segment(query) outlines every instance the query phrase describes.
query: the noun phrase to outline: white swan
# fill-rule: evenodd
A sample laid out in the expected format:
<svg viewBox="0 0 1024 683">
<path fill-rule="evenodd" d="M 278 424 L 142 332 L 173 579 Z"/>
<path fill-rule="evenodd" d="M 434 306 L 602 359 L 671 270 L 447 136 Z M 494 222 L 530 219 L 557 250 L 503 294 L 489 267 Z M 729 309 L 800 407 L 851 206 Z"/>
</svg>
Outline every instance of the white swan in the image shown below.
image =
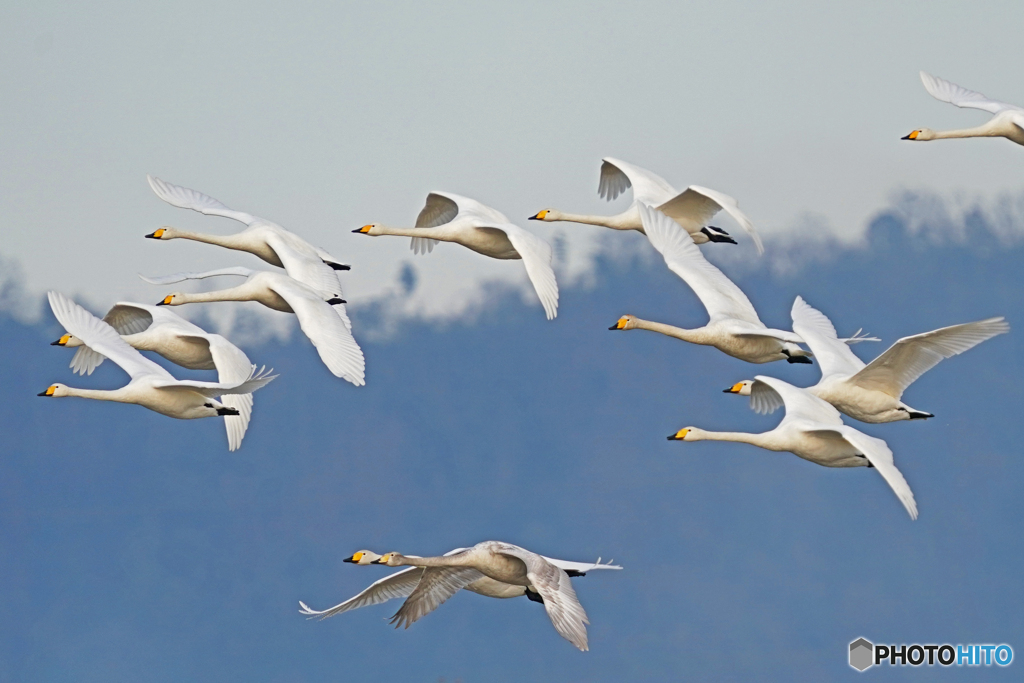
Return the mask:
<svg viewBox="0 0 1024 683">
<path fill-rule="evenodd" d="M 454 242 L 481 254 L 497 259 L 522 259 L 530 280 L 542 304 L 549 321 L 557 316 L 558 286 L 551 266 L 552 254 L 550 245 L 539 237 L 513 224 L 501 213 L 474 200 L 451 193 L 431 192 L 427 197 L 426 204 L 419 214 L 414 228 L 400 228 L 374 224 L 366 225 L 352 232 L 374 236 L 385 235 L 411 236 L 411 249 L 417 254 L 430 252 L 438 241 Z"/>
<path fill-rule="evenodd" d="M 696 243 L 716 242 L 737 243 L 726 231 L 708 224 L 723 208 L 751 236 L 760 255 L 764 250 L 760 238 L 750 220 L 739 208 L 735 199 L 717 191 L 694 185 L 680 192 L 654 173 L 614 158 L 603 158 L 599 186 L 599 196 L 611 201 L 632 186 L 634 201 L 624 212 L 611 216 L 568 214 L 555 209 L 544 209 L 529 219 L 548 222 L 565 221 L 602 226 L 614 229 L 644 231 L 638 208 L 641 203 L 657 208 L 686 229 Z"/>
<path fill-rule="evenodd" d="M 377 581 L 355 596 L 335 606 L 323 611 L 313 610 L 300 600 L 300 612 L 310 618 L 324 619 L 358 608 L 382 603 L 394 598 L 406 598 L 414 591 L 425 570 L 417 567 L 409 567 Z M 467 585 L 463 589 L 488 597 L 503 599 L 525 596 L 532 601 L 544 603 L 539 593 L 526 586 L 504 583 L 482 575 L 481 578 Z M 548 558 L 544 559 L 565 571 L 569 577 L 581 577 L 594 570 L 609 569 L 622 569 L 610 563 L 602 564 L 599 557 L 597 563 L 580 563 Z M 374 564 L 383 557 L 369 550 L 361 550 L 343 561 L 361 565 Z M 449 551 L 445 556 L 465 552 L 465 547 Z"/>
<path fill-rule="evenodd" d="M 52 291 L 48 295 L 53 314 L 68 332 L 81 340 L 95 351 L 110 359 L 128 373 L 131 379 L 126 386 L 113 390 L 91 390 L 72 388 L 58 383 L 50 386 L 38 396 L 63 397 L 72 396 L 140 405 L 156 412 L 179 419 L 193 419 L 229 415 L 239 415 L 239 410 L 219 403 L 214 397 L 229 394 L 250 394 L 275 378 L 258 372 L 252 365 L 247 376 L 242 382 L 220 383 L 176 379 L 161 366 L 143 356 L 125 342 L 113 328 L 61 294 Z"/>
<path fill-rule="evenodd" d="M 241 276 L 247 278 L 242 285 L 228 289 L 190 294 L 177 292 L 167 296 L 157 304 L 174 306 L 190 303 L 232 301 L 256 301 L 271 309 L 296 315 L 302 330 L 314 345 L 324 363 L 333 374 L 358 386 L 365 385 L 365 363 L 362 351 L 341 314 L 333 304 L 335 300 L 325 302 L 321 297 L 321 293 L 285 274 L 234 267 L 197 273 L 181 273 L 155 278 L 139 276 L 151 284 L 164 285 L 192 279 L 199 279 L 224 275 Z"/>
<path fill-rule="evenodd" d="M 153 351 L 175 364 L 191 369 L 217 369 L 219 382 L 223 384 L 239 384 L 249 377 L 253 365 L 245 353 L 221 335 L 209 333 L 165 308 L 129 302 L 117 302 L 103 318 L 135 350 Z M 223 404 L 238 411 L 238 415 L 225 415 L 225 422 L 230 450 L 234 452 L 240 445 L 250 421 L 253 403 L 252 394 L 229 394 L 220 398 Z M 89 347 L 79 338 L 71 334 L 65 334 L 52 344 L 77 349 L 69 366 L 80 375 L 91 375 L 95 368 L 103 362 L 104 356 Z"/>
<path fill-rule="evenodd" d="M 667 438 L 671 440 L 694 441 L 708 440 L 727 441 L 751 444 L 768 450 L 790 452 L 802 458 L 827 467 L 874 467 L 890 486 L 913 520 L 918 514 L 913 494 L 904 478 L 894 464 L 892 453 L 885 442 L 843 424 L 839 412 L 831 405 L 806 391 L 775 378 L 757 376 L 752 384 L 751 403 L 755 407 L 764 400 L 781 400 L 785 407 L 785 418 L 772 430 L 758 434 L 735 432 L 712 432 L 688 426 Z"/>
<path fill-rule="evenodd" d="M 799 347 L 802 338 L 793 332 L 767 328 L 761 321 L 749 300 L 740 289 L 717 268 L 706 260 L 700 250 L 673 221 L 658 210 L 641 203 L 638 209 L 650 243 L 662 254 L 668 267 L 687 283 L 703 303 L 710 317 L 709 323 L 702 328 L 686 329 L 644 320 L 631 315 L 622 316 L 610 330 L 644 329 L 657 332 L 696 344 L 712 346 L 733 357 L 753 363 L 765 363 L 784 359 L 791 363 L 811 363 L 810 354 Z M 855 336 L 850 343 L 868 339 Z"/>
<path fill-rule="evenodd" d="M 926 90 L 936 99 L 964 108 L 979 109 L 993 114 L 991 119 L 982 125 L 973 128 L 943 131 L 935 131 L 927 128 L 917 129 L 901 139 L 907 140 L 922 141 L 951 138 L 988 137 L 1003 137 L 1024 146 L 1024 108 L 990 99 L 982 94 L 930 75 L 921 70 L 920 77 Z"/>
<path fill-rule="evenodd" d="M 839 340 L 830 319 L 797 296 L 792 309 L 793 329 L 803 338 L 819 362 L 823 377 L 817 384 L 805 390 L 826 401 L 845 414 L 863 422 L 880 423 L 934 417 L 929 413 L 916 410 L 899 400 L 907 387 L 942 360 L 964 352 L 993 337 L 1010 331 L 1009 324 L 1001 317 L 947 327 L 901 339 L 867 365 Z M 747 380 L 736 384 L 725 392 L 750 396 L 752 382 Z M 781 398 L 758 403 L 759 412 L 772 412 L 781 406 Z"/>
<path fill-rule="evenodd" d="M 586 626 L 589 622 L 586 614 L 579 602 L 567 573 L 540 555 L 511 544 L 493 541 L 486 541 L 464 550 L 440 557 L 422 557 L 404 556 L 395 552 L 386 554 L 375 563 L 393 567 L 406 566 L 426 568 L 415 589 L 392 619 L 396 626 L 409 625 L 436 608 L 461 589 L 483 577 L 487 577 L 503 583 L 533 588 L 543 600 L 548 615 L 557 632 L 582 651 L 588 650 Z"/>
<path fill-rule="evenodd" d="M 344 295 L 336 271 L 350 269 L 349 265 L 342 263 L 322 249 L 313 246 L 297 235 L 268 220 L 246 213 L 232 210 L 216 199 L 194 190 L 175 185 L 147 175 L 148 182 L 158 197 L 175 207 L 190 209 L 204 214 L 229 218 L 247 224 L 247 229 L 231 235 L 215 235 L 181 230 L 166 226 L 147 235 L 147 238 L 160 240 L 187 239 L 250 253 L 272 265 L 284 268 L 289 276 L 321 292 L 323 299 L 343 299 Z M 351 325 L 343 303 L 334 305 L 350 330 Z"/>
</svg>

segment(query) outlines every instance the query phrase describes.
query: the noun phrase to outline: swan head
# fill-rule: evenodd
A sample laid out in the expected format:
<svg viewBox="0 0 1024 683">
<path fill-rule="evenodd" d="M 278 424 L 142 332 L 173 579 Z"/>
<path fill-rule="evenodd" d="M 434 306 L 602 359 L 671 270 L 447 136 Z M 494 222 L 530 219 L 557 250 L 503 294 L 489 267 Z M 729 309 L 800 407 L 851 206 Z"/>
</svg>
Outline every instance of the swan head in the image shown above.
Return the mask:
<svg viewBox="0 0 1024 683">
<path fill-rule="evenodd" d="M 45 391 L 38 393 L 37 396 L 52 397 L 61 397 L 70 395 L 69 394 L 67 386 L 59 383 L 51 384 Z"/>
<path fill-rule="evenodd" d="M 175 292 L 164 297 L 161 301 L 157 302 L 156 306 L 175 306 L 187 303 L 185 300 L 185 296 L 183 293 Z"/>
<path fill-rule="evenodd" d="M 145 238 L 161 240 L 169 240 L 177 237 L 176 231 L 172 227 L 165 226 L 149 234 L 145 235 Z"/>
<path fill-rule="evenodd" d="M 534 215 L 528 218 L 528 220 L 536 220 L 546 222 L 550 222 L 558 220 L 554 211 L 549 209 L 545 209 L 540 211 Z"/>
<path fill-rule="evenodd" d="M 367 224 L 358 229 L 352 231 L 353 233 L 360 234 L 364 234 L 374 236 L 381 234 L 378 229 L 380 227 L 376 224 Z"/>
<path fill-rule="evenodd" d="M 694 427 L 686 427 L 667 437 L 668 440 L 691 441 L 696 441 L 701 440 L 701 430 Z"/>
<path fill-rule="evenodd" d="M 65 334 L 57 340 L 51 343 L 51 345 L 57 346 L 76 347 L 83 346 L 85 342 L 71 334 Z"/>
<path fill-rule="evenodd" d="M 393 567 L 402 566 L 402 560 L 404 560 L 404 556 L 396 552 L 388 552 L 371 563 L 375 564 L 379 564 Z"/>
<path fill-rule="evenodd" d="M 935 131 L 927 128 L 921 128 L 913 131 L 909 134 L 900 139 L 904 140 L 925 141 L 934 139 Z"/>
<path fill-rule="evenodd" d="M 367 565 L 377 563 L 375 562 L 383 557 L 369 550 L 361 550 L 356 552 L 350 557 L 343 560 L 344 562 L 362 565 Z"/>
<path fill-rule="evenodd" d="M 611 326 L 608 330 L 627 330 L 636 328 L 638 325 L 638 320 L 635 316 L 629 315 L 624 315 L 617 321 L 615 325 Z"/>
<path fill-rule="evenodd" d="M 736 394 L 742 396 L 750 396 L 753 383 L 753 380 L 744 380 L 735 384 L 731 387 L 724 390 L 724 393 Z"/>
</svg>

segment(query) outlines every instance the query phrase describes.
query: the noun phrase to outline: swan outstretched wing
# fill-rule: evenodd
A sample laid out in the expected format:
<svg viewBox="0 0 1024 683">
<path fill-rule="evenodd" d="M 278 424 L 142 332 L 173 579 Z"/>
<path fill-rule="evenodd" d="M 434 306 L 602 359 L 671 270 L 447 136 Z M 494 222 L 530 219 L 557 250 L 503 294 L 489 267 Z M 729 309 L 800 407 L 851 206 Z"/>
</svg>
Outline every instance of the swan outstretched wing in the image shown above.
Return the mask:
<svg viewBox="0 0 1024 683">
<path fill-rule="evenodd" d="M 724 209 L 752 238 L 759 254 L 764 254 L 764 247 L 751 221 L 739 208 L 735 199 L 723 193 L 703 187 L 693 185 L 671 199 L 656 207 L 660 211 L 680 223 L 692 234 L 707 226 L 718 212 Z"/>
<path fill-rule="evenodd" d="M 218 373 L 218 381 L 223 384 L 236 384 L 246 380 L 254 366 L 244 352 L 221 335 L 209 334 L 201 338 L 208 344 Z M 224 416 L 230 452 L 239 448 L 249 425 L 251 417 L 253 402 L 252 393 L 247 394 L 228 394 L 220 396 L 220 400 L 225 406 L 237 409 L 240 414 Z"/>
<path fill-rule="evenodd" d="M 751 407 L 757 410 L 757 402 L 754 397 L 762 392 L 770 390 L 777 394 L 785 406 L 786 414 L 783 422 L 801 419 L 828 425 L 842 426 L 843 424 L 839 411 L 828 403 L 805 390 L 794 386 L 780 379 L 757 375 L 751 389 Z M 766 395 L 759 397 L 758 401 L 765 401 L 769 406 L 775 399 Z"/>
<path fill-rule="evenodd" d="M 323 611 L 313 610 L 300 600 L 300 612 L 310 618 L 318 618 L 322 620 L 348 611 L 382 603 L 395 598 L 406 598 L 414 591 L 421 578 L 423 570 L 417 567 L 409 567 L 376 581 L 357 595 L 335 606 Z"/>
<path fill-rule="evenodd" d="M 458 214 L 459 208 L 456 202 L 442 194 L 431 192 L 427 197 L 425 205 L 418 215 L 414 227 L 419 228 L 426 228 L 437 227 L 451 222 Z M 411 248 L 415 254 L 430 253 L 439 240 L 427 238 L 412 237 Z"/>
<path fill-rule="evenodd" d="M 823 378 L 836 374 L 853 375 L 863 368 L 865 364 L 851 351 L 847 343 L 839 340 L 833 324 L 824 314 L 807 304 L 801 297 L 797 296 L 791 310 L 793 329 L 807 344 L 820 366 Z"/>
<path fill-rule="evenodd" d="M 391 619 L 396 628 L 403 626 L 407 628 L 413 623 L 434 610 L 460 590 L 485 576 L 478 570 L 466 567 L 429 567 L 425 569 L 417 585 L 398 611 Z"/>
<path fill-rule="evenodd" d="M 864 388 L 881 391 L 898 400 L 908 386 L 942 360 L 964 352 L 995 336 L 1008 332 L 1010 328 L 1002 316 L 980 321 L 947 327 L 901 339 L 852 377 L 850 381 Z"/>
<path fill-rule="evenodd" d="M 543 239 L 513 224 L 494 224 L 477 226 L 486 229 L 495 229 L 504 232 L 513 246 L 522 258 L 528 276 L 542 304 L 548 320 L 554 319 L 557 315 L 559 292 L 554 272 L 551 265 L 552 253 L 550 245 Z"/>
<path fill-rule="evenodd" d="M 267 244 L 274 250 L 289 276 L 323 293 L 325 298 L 339 297 L 344 298 L 337 272 L 322 259 L 314 248 L 296 235 L 284 230 L 269 229 L 265 231 L 264 236 Z"/>
<path fill-rule="evenodd" d="M 715 266 L 708 262 L 690 236 L 674 220 L 652 207 L 640 202 L 638 207 L 644 229 L 651 243 L 662 255 L 668 267 L 686 282 L 697 295 L 707 310 L 712 321 L 731 318 L 747 322 L 763 328 L 755 310 L 745 294 Z"/>
<path fill-rule="evenodd" d="M 254 364 L 247 379 L 240 383 L 232 383 L 210 382 L 194 380 L 180 380 L 172 378 L 153 382 L 154 388 L 169 391 L 187 391 L 201 394 L 210 398 L 214 398 L 218 396 L 236 394 L 240 395 L 249 394 L 261 388 L 277 377 L 269 374 L 272 370 L 261 369 L 258 372 Z"/>
<path fill-rule="evenodd" d="M 895 466 L 892 452 L 884 441 L 867 435 L 849 426 L 843 426 L 834 430 L 868 459 L 878 472 L 890 486 L 906 509 L 911 518 L 916 520 L 918 516 L 917 506 L 913 493 L 902 474 Z"/>
<path fill-rule="evenodd" d="M 613 200 L 632 186 L 634 201 L 657 206 L 667 201 L 678 193 L 669 183 L 659 176 L 647 170 L 613 158 L 607 157 L 602 160 L 599 185 L 599 196 L 609 201 Z"/>
<path fill-rule="evenodd" d="M 77 337 L 97 353 L 110 359 L 127 372 L 133 380 L 142 376 L 151 375 L 174 381 L 173 377 L 164 368 L 145 357 L 123 340 L 114 328 L 60 293 L 52 291 L 47 294 L 54 315 L 67 332 Z"/>
<path fill-rule="evenodd" d="M 562 560 L 541 556 L 543 559 L 566 572 L 577 576 L 581 576 L 593 570 L 622 570 L 621 566 L 609 563 L 602 563 L 599 557 L 596 563 L 588 563 L 574 562 Z"/>
<path fill-rule="evenodd" d="M 938 100 L 949 103 L 962 108 L 972 108 L 986 111 L 995 114 L 1008 109 L 1020 110 L 1017 106 L 993 100 L 978 92 L 970 90 L 953 83 L 921 71 L 920 76 L 922 82 L 928 93 Z"/>
<path fill-rule="evenodd" d="M 501 543 L 496 545 L 496 552 L 520 559 L 526 566 L 528 578 L 532 586 L 542 596 L 547 613 L 557 632 L 583 652 L 589 650 L 586 626 L 589 622 L 585 611 L 578 599 L 566 572 L 541 556 L 514 545 Z"/>
<path fill-rule="evenodd" d="M 221 276 L 239 276 L 248 278 L 256 272 L 250 269 L 242 267 L 229 267 L 225 268 L 201 272 L 183 272 L 162 276 L 150 277 L 138 274 L 141 279 L 148 283 L 156 285 L 162 285 L 171 284 L 187 280 L 200 279 Z"/>
<path fill-rule="evenodd" d="M 301 328 L 316 348 L 323 362 L 333 374 L 359 386 L 365 385 L 365 360 L 361 349 L 343 320 L 331 305 L 322 300 L 313 289 L 286 276 L 274 278 L 271 288 L 287 302 L 297 317 Z"/>
<path fill-rule="evenodd" d="M 258 219 L 250 214 L 232 210 L 218 200 L 198 191 L 172 184 L 147 174 L 149 185 L 159 198 L 172 205 L 180 208 L 189 209 L 205 214 L 230 218 L 249 225 Z"/>
</svg>

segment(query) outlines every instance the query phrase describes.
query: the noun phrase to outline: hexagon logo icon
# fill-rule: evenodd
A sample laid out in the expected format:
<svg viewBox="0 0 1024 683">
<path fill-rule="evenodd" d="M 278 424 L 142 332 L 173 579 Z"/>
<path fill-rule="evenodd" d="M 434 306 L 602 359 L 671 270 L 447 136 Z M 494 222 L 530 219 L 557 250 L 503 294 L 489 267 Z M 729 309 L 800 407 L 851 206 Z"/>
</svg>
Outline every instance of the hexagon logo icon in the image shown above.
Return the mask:
<svg viewBox="0 0 1024 683">
<path fill-rule="evenodd" d="M 869 641 L 863 638 L 859 638 L 849 644 L 849 662 L 850 666 L 862 672 L 873 665 L 873 644 Z"/>
</svg>

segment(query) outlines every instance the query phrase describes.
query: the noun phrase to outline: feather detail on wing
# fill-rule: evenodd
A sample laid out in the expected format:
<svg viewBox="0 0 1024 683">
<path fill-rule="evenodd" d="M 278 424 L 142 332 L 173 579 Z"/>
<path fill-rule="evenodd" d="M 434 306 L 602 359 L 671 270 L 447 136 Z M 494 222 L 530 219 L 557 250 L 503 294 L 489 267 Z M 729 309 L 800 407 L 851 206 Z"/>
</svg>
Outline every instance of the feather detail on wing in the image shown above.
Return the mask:
<svg viewBox="0 0 1024 683">
<path fill-rule="evenodd" d="M 406 628 L 441 605 L 456 593 L 475 581 L 485 576 L 475 569 L 464 567 L 428 567 L 424 571 L 415 589 L 409 596 L 398 611 L 391 619 L 396 629 L 402 626 Z"/>
<path fill-rule="evenodd" d="M 232 210 L 219 201 L 198 191 L 172 184 L 147 174 L 149 185 L 159 198 L 175 207 L 189 209 L 205 214 L 230 218 L 239 221 L 248 225 L 257 219 L 250 214 Z"/>
<path fill-rule="evenodd" d="M 895 466 L 892 452 L 884 441 L 867 435 L 851 427 L 843 426 L 836 430 L 842 435 L 844 439 L 864 455 L 889 485 L 906 509 L 911 518 L 917 520 L 918 512 L 914 496 L 908 484 L 902 474 Z"/>
<path fill-rule="evenodd" d="M 831 322 L 824 314 L 807 304 L 801 297 L 797 295 L 791 310 L 793 329 L 807 344 L 820 366 L 823 378 L 835 374 L 852 375 L 864 367 L 864 363 L 850 350 L 848 344 L 838 339 L 835 329 Z"/>
<path fill-rule="evenodd" d="M 678 193 L 667 181 L 651 172 L 623 161 L 608 157 L 602 160 L 599 185 L 599 196 L 609 201 L 613 200 L 632 186 L 634 201 L 658 206 Z"/>
<path fill-rule="evenodd" d="M 521 256 L 529 278 L 542 304 L 548 320 L 554 319 L 557 315 L 559 292 L 554 272 L 551 266 L 552 252 L 550 245 L 543 239 L 513 224 L 498 225 L 488 226 L 503 231 L 516 250 Z"/>
<path fill-rule="evenodd" d="M 655 208 L 678 222 L 692 234 L 707 226 L 715 215 L 724 209 L 750 236 L 754 242 L 759 255 L 764 253 L 763 244 L 751 221 L 740 209 L 735 199 L 728 195 L 703 187 L 692 185 L 683 192 Z"/>
<path fill-rule="evenodd" d="M 995 114 L 1007 109 L 1021 109 L 1017 106 L 993 100 L 978 92 L 971 90 L 921 71 L 920 76 L 922 82 L 928 93 L 938 100 L 949 103 L 962 108 L 971 108 L 978 109 Z"/>
<path fill-rule="evenodd" d="M 419 228 L 437 227 L 451 222 L 458 215 L 459 209 L 458 204 L 449 198 L 437 193 L 428 193 L 425 205 L 418 215 L 414 227 Z M 411 248 L 415 254 L 425 254 L 431 252 L 439 240 L 428 238 L 412 237 L 411 242 Z"/>
<path fill-rule="evenodd" d="M 417 567 L 409 567 L 379 580 L 375 582 L 355 596 L 327 610 L 319 611 L 311 609 L 304 603 L 300 601 L 300 612 L 310 618 L 317 618 L 321 620 L 352 610 L 385 602 L 392 599 L 408 597 L 415 589 L 421 578 L 423 570 Z"/>
</svg>

